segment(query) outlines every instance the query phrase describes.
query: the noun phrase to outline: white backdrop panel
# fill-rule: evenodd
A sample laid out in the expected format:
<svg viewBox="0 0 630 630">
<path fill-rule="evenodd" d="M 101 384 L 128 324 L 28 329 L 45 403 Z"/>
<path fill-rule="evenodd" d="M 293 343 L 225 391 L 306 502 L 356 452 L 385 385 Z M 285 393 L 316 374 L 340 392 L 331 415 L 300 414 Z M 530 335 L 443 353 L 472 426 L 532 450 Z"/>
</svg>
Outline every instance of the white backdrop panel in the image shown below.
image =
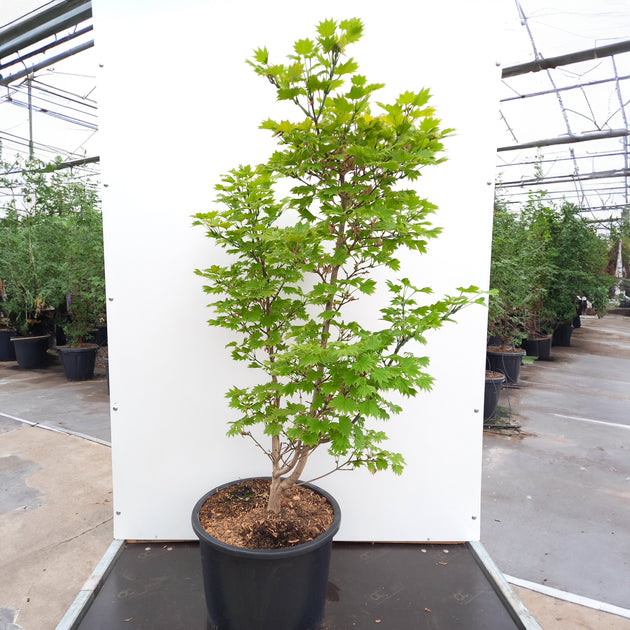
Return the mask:
<svg viewBox="0 0 630 630">
<path fill-rule="evenodd" d="M 311 35 L 320 19 L 361 17 L 366 34 L 351 52 L 370 81 L 388 84 L 379 96 L 386 102 L 402 91 L 429 87 L 444 125 L 457 131 L 446 143 L 449 161 L 425 173 L 418 185 L 422 195 L 441 206 L 434 223 L 444 228 L 443 237 L 431 244 L 429 255 L 404 257 L 403 268 L 416 284 L 435 287 L 437 295 L 471 283 L 487 288 L 488 278 L 499 70 L 494 51 L 493 0 L 431 3 L 417 0 L 389 2 L 320 0 L 315 6 L 275 0 L 269 2 L 202 0 L 94 0 L 95 30 L 100 75 L 101 131 L 110 351 L 115 527 L 117 539 L 191 539 L 190 510 L 198 497 L 212 487 L 230 479 L 268 473 L 266 460 L 248 440 L 225 438 L 226 420 L 234 416 L 223 395 L 229 387 L 254 377 L 228 357 L 226 332 L 207 327 L 206 299 L 193 269 L 208 266 L 216 254 L 200 229 L 191 227 L 191 214 L 212 208 L 213 188 L 221 173 L 238 164 L 262 162 L 273 148 L 273 140 L 257 126 L 266 117 L 280 117 L 273 89 L 244 63 L 255 47 L 265 45 L 280 62 L 295 39 Z M 434 391 L 404 403 L 405 411 L 388 425 L 392 448 L 402 451 L 409 465 L 402 477 L 362 472 L 338 473 L 319 482 L 339 499 L 344 514 L 338 540 L 439 541 L 471 540 L 479 537 L 482 420 L 486 311 L 475 306 L 461 314 L 458 325 L 449 325 L 430 337 L 431 374 L 437 378 Z M 311 463 L 307 479 L 329 470 L 325 455 Z"/>
</svg>

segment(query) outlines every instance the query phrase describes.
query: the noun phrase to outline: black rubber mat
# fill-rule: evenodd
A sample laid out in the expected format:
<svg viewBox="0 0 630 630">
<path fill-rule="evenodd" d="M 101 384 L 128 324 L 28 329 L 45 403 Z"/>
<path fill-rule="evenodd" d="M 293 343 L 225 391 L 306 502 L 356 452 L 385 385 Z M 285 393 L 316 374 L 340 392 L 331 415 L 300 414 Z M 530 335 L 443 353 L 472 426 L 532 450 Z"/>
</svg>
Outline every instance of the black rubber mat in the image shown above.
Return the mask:
<svg viewBox="0 0 630 630">
<path fill-rule="evenodd" d="M 512 618 L 466 545 L 443 545 L 335 543 L 332 552 L 327 604 L 322 630 L 511 630 L 520 627 Z M 207 630 L 207 626 L 198 547 L 198 543 L 149 544 L 127 544 L 79 626 L 79 630 Z"/>
</svg>

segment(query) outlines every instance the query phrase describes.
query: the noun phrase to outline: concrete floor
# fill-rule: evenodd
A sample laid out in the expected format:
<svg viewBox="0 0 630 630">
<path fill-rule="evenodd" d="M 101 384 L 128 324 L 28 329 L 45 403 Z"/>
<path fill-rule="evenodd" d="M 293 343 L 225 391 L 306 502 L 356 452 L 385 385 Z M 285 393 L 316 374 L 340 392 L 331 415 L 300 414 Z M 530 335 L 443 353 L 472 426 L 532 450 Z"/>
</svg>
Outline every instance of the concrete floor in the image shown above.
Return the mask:
<svg viewBox="0 0 630 630">
<path fill-rule="evenodd" d="M 50 366 L 41 370 L 19 370 L 14 362 L 0 364 L 0 558 L 0 630 L 52 630 L 63 616 L 111 543 L 113 535 L 112 514 L 111 449 L 104 444 L 63 432 L 68 431 L 89 435 L 96 440 L 109 440 L 109 407 L 105 372 L 98 369 L 95 380 L 83 383 L 72 383 L 66 380 L 61 367 L 51 354 Z"/>
<path fill-rule="evenodd" d="M 506 437 L 497 432 L 485 434 L 482 520 L 482 542 L 500 569 L 508 575 L 624 608 L 630 610 L 630 318 L 616 315 L 602 319 L 584 318 L 582 327 L 574 330 L 570 347 L 552 347 L 552 361 L 523 366 L 518 388 L 502 391 L 499 405 L 512 411 L 510 422 L 520 424 L 523 434 Z M 626 619 L 623 627 L 630 628 L 630 620 Z"/>
<path fill-rule="evenodd" d="M 553 361 L 522 367 L 520 388 L 503 391 L 500 405 L 511 406 L 513 417 L 526 433 L 516 438 L 485 434 L 482 542 L 502 571 L 522 579 L 629 609 L 630 477 L 628 454 L 630 443 L 628 403 L 630 388 L 630 319 L 611 315 L 602 320 L 584 319 L 583 327 L 575 331 L 571 348 L 553 348 Z M 44 370 L 20 371 L 13 362 L 0 364 L 0 630 L 53 630 L 112 542 L 111 501 L 111 464 L 109 442 L 109 404 L 104 371 L 97 371 L 96 380 L 84 383 L 67 382 L 57 361 Z M 530 589 L 515 589 L 545 630 L 630 630 L 630 620 L 538 593 Z"/>
<path fill-rule="evenodd" d="M 111 542 L 113 537 L 111 499 L 111 453 L 108 447 L 75 436 L 44 430 L 6 419 L 0 420 L 0 490 L 0 530 L 2 537 L 0 548 L 0 630 L 51 630 L 59 622 Z"/>
<path fill-rule="evenodd" d="M 10 416 L 33 423 L 38 423 L 51 428 L 75 433 L 109 444 L 111 440 L 109 412 L 109 398 L 107 390 L 107 377 L 104 367 L 96 366 L 94 379 L 81 382 L 71 382 L 66 379 L 59 359 L 53 352 L 49 352 L 48 364 L 44 369 L 28 370 L 19 369 L 16 362 L 0 362 L 0 413 L 4 416 Z"/>
</svg>

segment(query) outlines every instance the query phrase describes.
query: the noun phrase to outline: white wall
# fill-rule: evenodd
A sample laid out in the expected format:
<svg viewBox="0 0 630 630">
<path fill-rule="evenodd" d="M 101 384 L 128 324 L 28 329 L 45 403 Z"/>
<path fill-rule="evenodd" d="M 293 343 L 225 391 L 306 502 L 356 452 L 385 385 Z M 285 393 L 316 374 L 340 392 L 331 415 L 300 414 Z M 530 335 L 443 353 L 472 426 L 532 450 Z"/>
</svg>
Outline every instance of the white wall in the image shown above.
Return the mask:
<svg viewBox="0 0 630 630">
<path fill-rule="evenodd" d="M 279 115 L 273 89 L 244 63 L 256 46 L 266 45 L 280 62 L 295 39 L 312 35 L 317 21 L 327 18 L 361 17 L 365 25 L 364 38 L 350 50 L 369 80 L 388 84 L 380 97 L 388 101 L 401 91 L 430 87 L 443 124 L 458 131 L 446 144 L 450 161 L 426 173 L 419 184 L 422 194 L 441 207 L 434 224 L 444 226 L 443 238 L 431 244 L 429 255 L 406 259 L 403 267 L 420 286 L 433 285 L 438 292 L 473 283 L 486 288 L 488 279 L 498 77 L 491 17 L 495 0 L 435 2 L 414 0 L 389 2 L 322 0 L 311 7 L 288 0 L 226 2 L 217 0 L 94 0 L 96 48 L 100 64 L 101 130 L 108 293 L 115 518 L 115 537 L 131 539 L 184 539 L 193 537 L 189 522 L 192 505 L 207 489 L 235 478 L 268 473 L 267 461 L 249 441 L 225 437 L 226 419 L 233 417 L 223 394 L 232 385 L 253 378 L 246 368 L 233 364 L 225 347 L 227 332 L 207 327 L 206 297 L 192 269 L 209 265 L 215 253 L 199 228 L 191 228 L 191 214 L 211 207 L 218 176 L 237 164 L 264 160 L 274 145 L 266 132 L 256 129 L 261 120 Z M 405 402 L 405 412 L 389 424 L 392 448 L 402 451 L 409 464 L 402 477 L 358 471 L 339 473 L 319 482 L 339 499 L 344 514 L 338 540 L 442 541 L 478 539 L 479 531 L 482 420 L 486 311 L 474 306 L 430 338 L 431 372 L 438 380 L 433 392 Z M 307 479 L 327 470 L 327 457 L 313 461 Z"/>
</svg>

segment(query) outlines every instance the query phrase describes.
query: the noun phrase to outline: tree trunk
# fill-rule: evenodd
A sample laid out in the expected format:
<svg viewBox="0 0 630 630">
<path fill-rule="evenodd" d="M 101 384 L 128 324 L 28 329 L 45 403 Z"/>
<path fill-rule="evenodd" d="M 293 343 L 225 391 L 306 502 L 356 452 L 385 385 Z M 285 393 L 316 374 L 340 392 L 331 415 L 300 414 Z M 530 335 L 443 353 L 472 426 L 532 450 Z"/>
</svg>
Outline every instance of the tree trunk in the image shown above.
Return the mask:
<svg viewBox="0 0 630 630">
<path fill-rule="evenodd" d="M 281 470 L 278 465 L 278 457 L 273 457 L 273 468 L 269 499 L 267 507 L 267 511 L 274 514 L 279 514 L 281 510 L 281 502 L 284 491 L 294 486 L 299 479 L 306 465 L 311 449 L 303 444 L 301 444 L 294 456 L 293 462 Z M 272 452 L 277 455 L 279 448 L 279 439 L 274 435 L 273 442 Z M 281 474 L 286 474 L 292 472 L 289 476 L 283 479 Z"/>
<path fill-rule="evenodd" d="M 282 480 L 280 476 L 272 477 L 267 511 L 273 514 L 279 514 L 281 510 L 282 493 Z"/>
</svg>

